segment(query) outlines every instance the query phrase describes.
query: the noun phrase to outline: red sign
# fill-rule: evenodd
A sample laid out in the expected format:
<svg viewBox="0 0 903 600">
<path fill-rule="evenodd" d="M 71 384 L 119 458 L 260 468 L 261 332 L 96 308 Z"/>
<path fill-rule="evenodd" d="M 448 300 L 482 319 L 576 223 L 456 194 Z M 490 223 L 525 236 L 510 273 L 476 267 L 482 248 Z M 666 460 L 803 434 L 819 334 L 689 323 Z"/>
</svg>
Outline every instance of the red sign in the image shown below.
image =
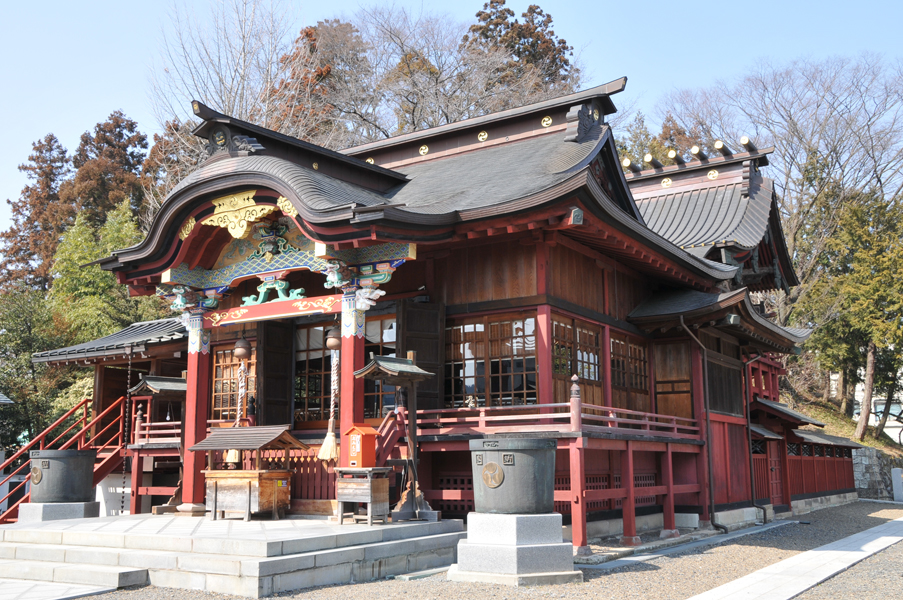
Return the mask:
<svg viewBox="0 0 903 600">
<path fill-rule="evenodd" d="M 219 311 L 211 311 L 204 314 L 203 319 L 203 327 L 207 329 L 239 323 L 284 318 L 323 313 L 327 314 L 340 313 L 342 294 L 301 299 L 272 301 L 257 305 L 245 306 Z"/>
</svg>

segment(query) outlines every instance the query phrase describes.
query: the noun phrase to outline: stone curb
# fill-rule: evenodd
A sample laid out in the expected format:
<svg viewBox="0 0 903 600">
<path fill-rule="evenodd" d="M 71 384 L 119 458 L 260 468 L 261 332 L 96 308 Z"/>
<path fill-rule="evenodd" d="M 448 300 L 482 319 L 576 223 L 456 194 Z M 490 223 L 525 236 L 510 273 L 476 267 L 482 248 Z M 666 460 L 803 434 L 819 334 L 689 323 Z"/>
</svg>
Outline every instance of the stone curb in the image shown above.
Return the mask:
<svg viewBox="0 0 903 600">
<path fill-rule="evenodd" d="M 629 556 L 642 555 L 649 555 L 635 560 L 649 560 L 658 556 L 682 550 L 679 546 L 687 545 L 689 549 L 705 546 L 716 545 L 731 541 L 734 539 L 763 532 L 773 528 L 798 522 L 796 521 L 773 521 L 769 524 L 751 527 L 726 534 L 721 534 L 716 531 L 702 532 L 688 536 L 653 542 L 635 548 L 625 549 L 611 555 L 593 555 L 586 557 L 575 557 L 575 565 L 579 568 L 618 568 L 624 564 L 599 566 L 603 564 L 618 561 L 631 562 Z M 659 553 L 660 549 L 669 551 Z"/>
</svg>

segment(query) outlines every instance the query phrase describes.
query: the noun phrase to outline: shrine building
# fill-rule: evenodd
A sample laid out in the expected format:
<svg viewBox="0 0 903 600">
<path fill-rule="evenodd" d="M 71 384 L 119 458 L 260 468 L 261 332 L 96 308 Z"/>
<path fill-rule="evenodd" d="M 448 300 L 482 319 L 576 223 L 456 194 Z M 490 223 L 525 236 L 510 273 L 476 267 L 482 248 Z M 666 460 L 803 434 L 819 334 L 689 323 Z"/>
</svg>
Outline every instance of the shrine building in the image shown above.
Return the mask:
<svg viewBox="0 0 903 600">
<path fill-rule="evenodd" d="M 773 181 L 767 177 L 769 149 L 745 140 L 719 142 L 712 157 L 697 148 L 691 160 L 623 167 L 607 117 L 616 112 L 612 98 L 627 85 L 624 78 L 571 95 L 336 152 L 232 118 L 194 101 L 195 135 L 207 141 L 207 159 L 169 193 L 143 242 L 97 261 L 134 295 L 160 295 L 170 304 L 174 318 L 134 325 L 100 340 L 34 355 L 37 362 L 94 366 L 96 375 L 92 407 L 116 448 L 95 474 L 100 478 L 122 469 L 122 456 L 131 457 L 131 512 L 148 512 L 178 494 L 183 506 L 203 507 L 208 453 L 186 451 L 219 427 L 288 425 L 301 446 L 292 450 L 292 511 L 326 515 L 335 509 L 335 466 L 348 466 L 349 439 L 339 436 L 340 459 L 324 464 L 315 457 L 327 431 L 332 385 L 328 335 L 341 336 L 337 433 L 365 423 L 376 430 L 377 466 L 402 464 L 409 455 L 408 424 L 417 426 L 419 487 L 428 503 L 446 516 L 463 516 L 474 508 L 469 440 L 509 436 L 557 439 L 555 501 L 578 548 L 594 535 L 620 533 L 625 544 L 637 544 L 638 531 L 659 528 L 667 533 L 708 520 L 720 525 L 757 519 L 757 506 L 787 512 L 802 499 L 839 497 L 854 491 L 851 442 L 818 433 L 821 424 L 779 403 L 780 357 L 796 353 L 809 332 L 778 326 L 760 296 L 799 284 L 782 234 Z M 412 351 L 417 367 L 436 375 L 418 384 L 416 415 L 390 385 L 353 376 L 374 356 L 406 357 Z M 393 502 L 401 492 L 400 477 L 391 479 Z"/>
</svg>

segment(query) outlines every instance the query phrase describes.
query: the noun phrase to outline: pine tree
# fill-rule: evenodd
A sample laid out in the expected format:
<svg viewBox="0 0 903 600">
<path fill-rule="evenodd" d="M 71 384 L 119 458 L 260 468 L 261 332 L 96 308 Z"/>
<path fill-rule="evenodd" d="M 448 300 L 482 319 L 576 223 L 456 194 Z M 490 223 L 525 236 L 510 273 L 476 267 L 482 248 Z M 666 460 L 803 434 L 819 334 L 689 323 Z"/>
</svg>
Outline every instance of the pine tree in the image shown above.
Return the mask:
<svg viewBox="0 0 903 600">
<path fill-rule="evenodd" d="M 4 263 L 2 282 L 6 288 L 13 282 L 24 282 L 27 286 L 46 291 L 50 283 L 50 270 L 61 235 L 71 223 L 74 215 L 74 209 L 71 204 L 60 200 L 60 187 L 70 172 L 70 159 L 66 150 L 52 133 L 32 144 L 34 150 L 26 163 L 19 166 L 19 170 L 26 174 L 30 182 L 23 190 L 17 201 L 6 200 L 11 209 L 12 224 L 9 230 L 0 233 Z"/>
</svg>

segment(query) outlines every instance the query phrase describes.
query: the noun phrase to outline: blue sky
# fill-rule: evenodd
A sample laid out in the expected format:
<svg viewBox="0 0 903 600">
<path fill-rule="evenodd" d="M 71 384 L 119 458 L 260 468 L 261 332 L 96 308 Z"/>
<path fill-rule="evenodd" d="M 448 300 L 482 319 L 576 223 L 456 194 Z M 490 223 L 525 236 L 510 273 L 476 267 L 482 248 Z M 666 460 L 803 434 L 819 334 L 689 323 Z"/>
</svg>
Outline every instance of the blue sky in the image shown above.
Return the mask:
<svg viewBox="0 0 903 600">
<path fill-rule="evenodd" d="M 627 91 L 615 101 L 617 105 L 635 98 L 639 108 L 649 113 L 663 94 L 677 88 L 708 86 L 720 78 L 730 79 L 743 73 L 759 59 L 768 58 L 780 62 L 802 57 L 818 58 L 876 52 L 892 60 L 903 59 L 899 27 L 903 17 L 903 2 L 890 0 L 862 3 L 821 0 L 696 1 L 594 2 L 551 0 L 532 0 L 554 17 L 554 30 L 578 51 L 585 68 L 585 88 L 627 75 Z M 159 53 L 163 30 L 169 25 L 169 0 L 112 0 L 17 2 L 7 0 L 3 5 L 4 34 L 0 39 L 0 110 L 4 120 L 0 159 L 0 230 L 9 226 L 9 211 L 4 200 L 17 198 L 26 180 L 16 167 L 28 158 L 32 142 L 52 131 L 71 152 L 78 146 L 79 135 L 120 108 L 149 135 L 157 130 L 148 93 L 149 68 Z M 360 0 L 331 0 L 327 2 L 290 2 L 299 16 L 298 27 L 356 12 Z M 438 3 L 398 0 L 395 5 L 444 12 L 461 21 L 472 21 L 483 0 Z M 532 1 L 508 0 L 508 6 L 520 14 Z M 185 0 L 202 15 L 209 0 Z"/>
</svg>

